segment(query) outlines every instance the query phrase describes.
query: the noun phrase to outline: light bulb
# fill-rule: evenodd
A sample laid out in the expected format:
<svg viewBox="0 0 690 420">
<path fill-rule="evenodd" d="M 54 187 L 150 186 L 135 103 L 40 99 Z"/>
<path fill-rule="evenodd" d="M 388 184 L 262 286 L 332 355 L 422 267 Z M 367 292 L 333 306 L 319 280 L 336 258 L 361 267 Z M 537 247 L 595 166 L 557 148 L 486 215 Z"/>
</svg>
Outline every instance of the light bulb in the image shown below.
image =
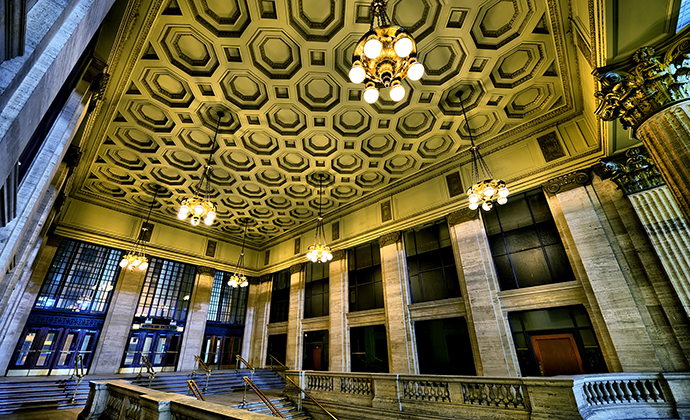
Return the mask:
<svg viewBox="0 0 690 420">
<path fill-rule="evenodd" d="M 349 77 L 352 82 L 356 84 L 363 82 L 366 76 L 366 73 L 362 66 L 358 64 L 354 64 L 351 69 L 349 73 Z"/>
<path fill-rule="evenodd" d="M 137 258 L 131 263 L 132 267 L 137 267 L 141 262 L 142 261 L 138 258 Z"/>
<path fill-rule="evenodd" d="M 405 95 L 405 90 L 401 83 L 398 80 L 396 84 L 396 82 L 394 82 L 389 94 L 391 99 L 392 100 L 396 102 L 397 102 L 403 99 Z"/>
<path fill-rule="evenodd" d="M 200 218 L 196 216 L 193 216 L 190 221 L 190 222 L 193 226 L 197 226 L 199 224 L 200 220 Z"/>
<path fill-rule="evenodd" d="M 332 260 L 333 256 L 332 253 L 328 252 L 327 257 L 327 258 L 329 261 Z"/>
<path fill-rule="evenodd" d="M 200 204 L 199 204 L 194 207 L 194 213 L 197 215 L 201 215 L 204 211 L 204 207 Z"/>
<path fill-rule="evenodd" d="M 233 275 L 229 281 L 228 284 L 228 286 L 235 288 L 239 287 L 238 286 L 237 280 L 237 276 Z"/>
<path fill-rule="evenodd" d="M 416 81 L 418 80 L 423 76 L 424 72 L 424 67 L 421 63 L 417 62 L 415 62 L 408 68 L 407 77 L 411 80 Z"/>
<path fill-rule="evenodd" d="M 189 211 L 189 207 L 186 205 L 182 205 L 179 210 L 177 217 L 181 220 L 185 218 L 188 215 Z"/>
<path fill-rule="evenodd" d="M 207 226 L 211 226 L 213 223 L 213 218 L 211 218 L 207 216 L 204 220 L 204 224 Z"/>
<path fill-rule="evenodd" d="M 327 262 L 328 260 L 327 254 L 323 254 L 320 261 L 323 263 Z"/>
<path fill-rule="evenodd" d="M 119 265 L 121 268 L 125 268 L 128 264 L 129 263 L 127 259 L 125 258 L 124 258 L 120 261 Z"/>
<path fill-rule="evenodd" d="M 206 218 L 213 220 L 215 219 L 217 215 L 214 210 L 211 210 L 207 213 Z"/>
<path fill-rule="evenodd" d="M 499 197 L 506 197 L 509 195 L 509 191 L 508 188 L 504 187 L 503 187 L 498 190 Z"/>
<path fill-rule="evenodd" d="M 499 205 L 503 205 L 507 203 L 507 197 L 499 197 L 497 201 Z"/>
<path fill-rule="evenodd" d="M 490 211 L 492 208 L 492 202 L 488 201 L 482 204 L 482 209 L 485 211 Z"/>
<path fill-rule="evenodd" d="M 370 59 L 374 59 L 380 55 L 382 49 L 382 45 L 379 40 L 375 38 L 371 38 L 365 43 L 364 48 L 364 52 L 366 56 Z"/>
<path fill-rule="evenodd" d="M 487 187 L 484 191 L 484 195 L 487 197 L 492 197 L 495 191 L 493 187 Z"/>
<path fill-rule="evenodd" d="M 363 94 L 364 100 L 368 103 L 375 103 L 379 96 L 379 92 L 373 84 L 369 86 L 368 85 L 365 89 Z"/>
<path fill-rule="evenodd" d="M 243 280 L 241 284 L 240 282 L 240 287 L 246 287 L 248 286 L 248 282 L 245 277 L 244 282 Z"/>
<path fill-rule="evenodd" d="M 147 263 L 149 262 L 143 261 L 138 267 L 139 270 L 144 271 L 146 270 L 149 264 Z"/>
<path fill-rule="evenodd" d="M 469 195 L 469 202 L 472 203 L 478 203 L 479 199 L 479 196 L 475 193 L 473 193 Z"/>
<path fill-rule="evenodd" d="M 479 206 L 479 204 L 477 203 L 471 203 L 470 202 L 469 207 L 472 210 L 476 210 Z"/>
<path fill-rule="evenodd" d="M 399 57 L 403 58 L 408 56 L 412 50 L 413 45 L 412 40 L 408 37 L 403 37 L 396 41 L 394 45 L 394 49 L 396 53 Z"/>
</svg>

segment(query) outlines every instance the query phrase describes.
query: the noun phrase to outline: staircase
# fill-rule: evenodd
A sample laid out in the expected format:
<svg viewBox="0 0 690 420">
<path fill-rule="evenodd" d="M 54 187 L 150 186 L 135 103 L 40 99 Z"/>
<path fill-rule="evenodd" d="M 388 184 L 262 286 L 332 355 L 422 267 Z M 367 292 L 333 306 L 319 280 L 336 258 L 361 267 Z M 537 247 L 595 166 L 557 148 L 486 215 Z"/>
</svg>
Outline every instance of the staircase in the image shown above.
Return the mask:
<svg viewBox="0 0 690 420">
<path fill-rule="evenodd" d="M 5 377 L 0 383 L 0 415 L 9 414 L 20 411 L 61 409 L 83 407 L 89 394 L 89 382 L 93 380 L 99 381 L 124 380 L 143 387 L 148 387 L 149 383 L 148 375 L 137 378 L 129 374 L 127 375 L 101 376 L 86 375 L 83 379 L 72 402 L 76 384 L 76 379 L 67 377 Z M 183 394 L 187 394 L 187 379 L 194 379 L 202 391 L 206 383 L 206 376 L 204 372 L 197 372 L 194 376 L 189 372 L 159 372 L 151 383 L 151 388 L 160 391 Z M 242 376 L 251 376 L 251 372 L 247 370 L 239 370 L 237 374 L 232 370 L 213 370 L 206 390 L 203 395 L 235 392 L 244 390 L 244 383 Z M 253 381 L 261 389 L 268 389 L 285 388 L 285 382 L 271 370 L 255 370 Z"/>
<path fill-rule="evenodd" d="M 286 419 L 310 420 L 311 418 L 304 412 L 297 409 L 291 401 L 286 398 L 279 398 L 281 399 L 270 400 L 271 402 Z M 256 402 L 254 403 L 250 403 L 243 405 L 238 405 L 233 408 L 244 409 L 256 413 L 268 415 L 272 415 L 270 409 L 262 402 Z"/>
<path fill-rule="evenodd" d="M 62 409 L 80 407 L 84 406 L 89 393 L 89 377 L 85 376 L 81 383 L 75 396 L 76 379 L 66 377 L 57 377 L 7 378 L 0 383 L 0 415 L 15 413 L 20 411 Z M 114 376 L 112 377 L 98 377 L 97 380 L 133 380 L 133 377 Z M 74 395 L 74 401 L 71 400 Z"/>
<path fill-rule="evenodd" d="M 204 390 L 206 383 L 206 376 L 205 372 L 197 372 L 194 376 L 187 372 L 158 373 L 151 383 L 151 388 L 159 391 L 183 394 L 187 394 L 187 380 L 192 379 L 196 382 L 199 388 L 204 395 L 234 392 L 244 390 L 244 385 L 243 376 L 247 376 L 251 377 L 251 371 L 247 370 L 240 370 L 236 374 L 234 370 L 217 370 L 212 372 L 209 380 L 207 389 Z M 256 369 L 253 378 L 254 383 L 261 389 L 285 388 L 285 384 L 283 380 L 271 370 Z M 145 375 L 140 378 L 132 381 L 133 384 L 145 387 L 149 386 L 149 377 Z"/>
</svg>

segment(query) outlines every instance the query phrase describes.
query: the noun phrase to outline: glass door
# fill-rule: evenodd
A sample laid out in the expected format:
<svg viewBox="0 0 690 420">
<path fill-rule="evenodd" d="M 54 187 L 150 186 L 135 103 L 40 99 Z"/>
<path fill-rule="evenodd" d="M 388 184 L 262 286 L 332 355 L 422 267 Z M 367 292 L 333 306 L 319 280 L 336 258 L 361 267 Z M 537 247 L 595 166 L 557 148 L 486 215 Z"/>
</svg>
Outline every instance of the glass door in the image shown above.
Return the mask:
<svg viewBox="0 0 690 420">
<path fill-rule="evenodd" d="M 69 374 L 75 366 L 77 356 L 81 354 L 84 368 L 88 369 L 97 339 L 98 331 L 86 329 L 72 328 L 31 327 L 26 330 L 18 345 L 8 370 L 13 371 L 21 370 L 29 375 L 46 375 Z"/>
<path fill-rule="evenodd" d="M 235 355 L 240 353 L 241 347 L 242 336 L 236 336 L 206 335 L 203 342 L 201 356 L 202 360 L 210 367 L 217 369 L 229 369 L 234 368 L 236 362 Z"/>
<path fill-rule="evenodd" d="M 140 367 L 145 366 L 141 356 L 146 356 L 153 367 L 175 367 L 178 360 L 181 337 L 181 333 L 165 331 L 160 332 L 152 331 L 131 332 L 128 342 L 122 364 L 122 367 Z"/>
</svg>

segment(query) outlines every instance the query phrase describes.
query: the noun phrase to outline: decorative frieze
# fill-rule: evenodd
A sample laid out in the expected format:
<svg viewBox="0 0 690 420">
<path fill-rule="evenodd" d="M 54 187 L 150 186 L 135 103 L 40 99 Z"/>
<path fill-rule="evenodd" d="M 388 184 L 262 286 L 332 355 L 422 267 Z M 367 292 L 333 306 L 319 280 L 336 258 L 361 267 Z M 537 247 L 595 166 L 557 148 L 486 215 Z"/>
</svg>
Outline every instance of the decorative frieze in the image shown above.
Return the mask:
<svg viewBox="0 0 690 420">
<path fill-rule="evenodd" d="M 591 182 L 591 174 L 584 172 L 576 172 L 555 178 L 543 184 L 542 187 L 547 193 L 554 194 L 567 191 L 571 189 L 583 186 Z"/>
<path fill-rule="evenodd" d="M 263 283 L 266 282 L 271 281 L 272 277 L 272 274 L 266 274 L 259 277 L 259 283 Z"/>
<path fill-rule="evenodd" d="M 448 223 L 451 227 L 462 223 L 478 219 L 479 218 L 479 214 L 478 210 L 472 210 L 468 208 L 464 208 L 448 215 L 447 218 Z"/>
<path fill-rule="evenodd" d="M 391 232 L 379 237 L 378 241 L 380 247 L 383 247 L 387 245 L 393 244 L 399 241 L 401 236 L 399 232 L 395 231 L 397 232 Z"/>
<path fill-rule="evenodd" d="M 331 262 L 333 261 L 337 261 L 343 259 L 345 256 L 345 251 L 343 250 L 336 250 L 332 252 L 332 258 Z"/>
<path fill-rule="evenodd" d="M 647 152 L 643 147 L 636 147 L 628 150 L 623 157 L 613 158 L 610 160 L 602 160 L 602 164 L 605 170 L 611 174 L 611 180 L 627 195 L 656 187 L 665 184 L 661 174 Z"/>
</svg>

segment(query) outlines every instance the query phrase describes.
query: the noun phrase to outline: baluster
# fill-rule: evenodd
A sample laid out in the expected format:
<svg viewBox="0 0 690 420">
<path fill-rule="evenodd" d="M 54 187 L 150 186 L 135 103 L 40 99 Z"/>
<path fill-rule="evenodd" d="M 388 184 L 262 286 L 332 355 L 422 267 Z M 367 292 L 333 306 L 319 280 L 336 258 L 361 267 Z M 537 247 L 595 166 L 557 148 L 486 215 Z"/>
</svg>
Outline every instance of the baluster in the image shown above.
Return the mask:
<svg viewBox="0 0 690 420">
<path fill-rule="evenodd" d="M 619 384 L 619 389 L 622 396 L 622 401 L 630 403 L 634 402 L 631 396 L 628 384 L 629 381 L 622 380 Z"/>
<path fill-rule="evenodd" d="M 628 390 L 634 402 L 640 402 L 641 400 L 641 396 L 635 381 L 627 381 L 626 383 L 626 387 Z"/>
<path fill-rule="evenodd" d="M 606 402 L 605 398 L 605 394 L 604 383 L 600 381 L 598 381 L 594 384 L 596 384 L 596 388 L 595 388 L 597 396 L 598 404 L 603 404 Z"/>
<path fill-rule="evenodd" d="M 623 392 L 621 390 L 621 381 L 618 381 L 614 380 L 611 385 L 612 391 L 612 399 L 613 397 L 615 403 L 620 403 L 625 402 L 625 400 L 623 396 Z"/>
<path fill-rule="evenodd" d="M 639 393 L 640 398 L 640 402 L 649 402 L 649 396 L 643 382 L 639 380 L 635 381 L 635 386 Z"/>
<path fill-rule="evenodd" d="M 660 393 L 655 387 L 653 382 L 649 380 L 645 380 L 644 383 L 650 397 L 654 402 L 658 402 L 662 400 L 662 398 L 660 398 Z"/>
<path fill-rule="evenodd" d="M 516 407 L 525 408 L 525 400 L 523 395 L 522 386 L 520 385 L 516 385 L 518 386 L 513 386 L 513 391 L 514 389 L 515 395 Z"/>
</svg>

